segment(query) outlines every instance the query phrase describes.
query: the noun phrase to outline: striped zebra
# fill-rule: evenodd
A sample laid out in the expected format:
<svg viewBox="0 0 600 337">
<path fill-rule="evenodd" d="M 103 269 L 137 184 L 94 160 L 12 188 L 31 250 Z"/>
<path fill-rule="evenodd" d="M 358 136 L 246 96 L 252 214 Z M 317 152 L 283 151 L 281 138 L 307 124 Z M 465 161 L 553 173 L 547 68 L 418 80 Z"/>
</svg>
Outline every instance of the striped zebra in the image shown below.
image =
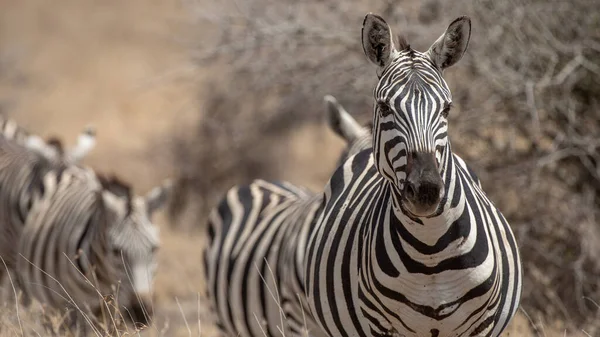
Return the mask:
<svg viewBox="0 0 600 337">
<path fill-rule="evenodd" d="M 517 246 L 509 226 L 500 212 L 485 195 L 478 181 L 459 157 L 452 152 L 447 133 L 447 117 L 451 104 L 451 94 L 441 72 L 459 61 L 468 46 L 471 25 L 469 17 L 461 17 L 452 22 L 444 34 L 424 53 L 412 50 L 404 38 L 394 45 L 390 28 L 381 17 L 369 13 L 363 24 L 363 47 L 368 58 L 378 66 L 379 81 L 374 91 L 375 100 L 372 139 L 373 146 L 350 156 L 333 174 L 322 196 L 310 196 L 298 187 L 261 181 L 231 189 L 210 216 L 204 264 L 208 289 L 221 328 L 230 335 L 251 336 L 299 335 L 324 336 L 499 336 L 517 310 L 520 298 L 522 273 Z"/>
<path fill-rule="evenodd" d="M 156 266 L 155 256 L 159 243 L 158 229 L 150 220 L 152 213 L 163 205 L 170 189 L 170 181 L 155 188 L 144 197 L 132 195 L 130 187 L 115 178 L 106 178 L 97 175 L 92 170 L 72 165 L 55 166 L 38 153 L 34 153 L 0 137 L 0 214 L 11 214 L 3 217 L 0 225 L 3 233 L 0 254 L 23 294 L 26 303 L 33 298 L 55 309 L 71 308 L 71 323 L 84 330 L 94 325 L 102 312 L 111 311 L 112 306 L 118 304 L 124 317 L 143 324 L 148 324 L 153 279 Z M 114 294 L 116 300 L 109 305 L 103 302 L 102 296 Z"/>
<path fill-rule="evenodd" d="M 96 141 L 96 133 L 95 128 L 88 126 L 78 135 L 77 144 L 67 152 L 64 151 L 62 143 L 57 137 L 51 137 L 46 140 L 39 136 L 30 133 L 19 125 L 13 120 L 5 117 L 0 113 L 0 134 L 5 138 L 13 141 L 31 150 L 38 152 L 48 159 L 53 160 L 67 160 L 73 163 L 78 163 L 95 147 Z"/>
<path fill-rule="evenodd" d="M 362 31 L 363 48 L 369 60 L 378 66 L 378 83 L 374 91 L 373 151 L 364 151 L 351 158 L 335 172 L 325 190 L 324 204 L 305 248 L 305 288 L 311 314 L 321 328 L 330 336 L 499 336 L 517 310 L 521 293 L 522 272 L 517 246 L 510 227 L 500 212 L 487 197 L 462 160 L 452 152 L 448 135 L 448 115 L 452 103 L 450 91 L 441 72 L 460 60 L 467 48 L 472 25 L 468 17 L 457 17 L 425 53 L 414 51 L 402 37 L 395 46 L 390 28 L 381 17 L 369 13 L 365 18 Z"/>
<path fill-rule="evenodd" d="M 306 303 L 301 303 L 298 295 L 304 293 L 302 264 L 304 253 L 291 243 L 305 241 L 322 202 L 323 196 L 285 182 L 273 183 L 257 179 L 249 185 L 232 188 L 217 208 L 211 213 L 208 231 L 209 243 L 204 253 L 204 269 L 207 281 L 207 293 L 218 316 L 218 323 L 222 330 L 232 336 L 264 336 L 262 328 L 268 322 L 277 322 L 267 328 L 269 336 L 278 335 L 281 328 L 285 335 L 300 336 L 306 331 L 319 331 L 313 320 L 303 318 L 310 313 Z M 338 162 L 344 162 L 346 158 L 371 146 L 370 129 L 361 126 L 333 97 L 328 95 L 324 99 L 326 103 L 327 125 L 346 142 L 346 147 Z"/>
</svg>

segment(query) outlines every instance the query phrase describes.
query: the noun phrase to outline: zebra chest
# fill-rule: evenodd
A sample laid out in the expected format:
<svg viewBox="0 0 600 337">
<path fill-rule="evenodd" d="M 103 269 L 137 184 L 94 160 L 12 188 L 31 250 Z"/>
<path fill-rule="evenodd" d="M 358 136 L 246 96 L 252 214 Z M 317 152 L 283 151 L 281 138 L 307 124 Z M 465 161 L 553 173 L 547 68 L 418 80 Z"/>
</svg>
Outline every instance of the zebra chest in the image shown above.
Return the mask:
<svg viewBox="0 0 600 337">
<path fill-rule="evenodd" d="M 370 263 L 362 266 L 366 269 L 361 272 L 365 280 L 359 293 L 366 293 L 370 296 L 364 296 L 361 305 L 369 316 L 377 317 L 380 325 L 379 329 L 398 336 L 422 336 L 443 337 L 461 336 L 465 328 L 464 323 L 473 319 L 472 314 L 489 300 L 492 293 L 488 292 L 475 297 L 472 289 L 485 289 L 488 282 L 493 279 L 485 263 L 479 268 L 455 269 L 445 269 L 432 263 L 428 266 L 422 261 L 418 262 L 404 258 L 388 248 L 387 260 L 374 252 Z M 372 311 L 377 307 L 376 314 Z"/>
</svg>

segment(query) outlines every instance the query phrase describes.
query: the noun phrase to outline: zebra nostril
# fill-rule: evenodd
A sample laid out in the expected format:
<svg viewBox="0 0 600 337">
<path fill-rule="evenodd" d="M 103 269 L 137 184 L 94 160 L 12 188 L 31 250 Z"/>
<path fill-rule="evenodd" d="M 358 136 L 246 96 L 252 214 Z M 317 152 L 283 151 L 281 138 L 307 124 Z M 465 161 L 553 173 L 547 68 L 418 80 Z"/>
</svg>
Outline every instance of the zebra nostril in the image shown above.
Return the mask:
<svg viewBox="0 0 600 337">
<path fill-rule="evenodd" d="M 419 190 L 419 202 L 424 205 L 433 205 L 438 203 L 440 198 L 440 191 L 443 186 L 433 183 L 428 182 L 423 184 L 422 184 Z"/>
<path fill-rule="evenodd" d="M 153 315 L 153 309 L 151 305 L 149 300 L 143 296 L 133 297 L 131 301 L 131 305 L 128 310 L 129 315 L 132 322 L 136 327 L 141 329 L 147 327 L 149 324 L 150 319 Z"/>
<path fill-rule="evenodd" d="M 406 182 L 406 185 L 404 190 L 405 198 L 409 200 L 414 200 L 414 199 L 416 195 L 416 191 L 415 187 L 412 183 L 408 182 Z"/>
</svg>

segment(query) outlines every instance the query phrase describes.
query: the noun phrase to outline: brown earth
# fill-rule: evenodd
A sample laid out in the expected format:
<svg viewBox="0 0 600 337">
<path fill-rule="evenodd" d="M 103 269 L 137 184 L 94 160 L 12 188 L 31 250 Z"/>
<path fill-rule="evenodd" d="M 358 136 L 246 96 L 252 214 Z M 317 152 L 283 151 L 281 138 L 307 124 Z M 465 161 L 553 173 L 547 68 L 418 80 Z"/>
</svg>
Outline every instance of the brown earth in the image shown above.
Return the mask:
<svg viewBox="0 0 600 337">
<path fill-rule="evenodd" d="M 170 135 L 189 132 L 201 116 L 198 106 L 198 98 L 201 93 L 200 83 L 207 74 L 197 72 L 190 62 L 187 46 L 192 42 L 189 32 L 191 26 L 179 1 L 137 0 L 119 1 L 65 0 L 58 2 L 35 0 L 3 0 L 0 13 L 0 107 L 30 131 L 43 135 L 58 135 L 72 145 L 77 133 L 90 123 L 98 129 L 98 144 L 85 163 L 102 172 L 115 172 L 132 183 L 138 193 L 142 193 L 172 174 L 173 169 L 168 151 Z M 180 233 L 168 228 L 166 218 L 161 214 L 154 219 L 162 229 L 162 247 L 160 251 L 160 265 L 156 283 L 156 319 L 147 336 L 178 336 L 199 335 L 199 324 L 204 336 L 211 336 L 210 320 L 204 306 L 197 299 L 204 283 L 200 270 L 202 236 L 198 234 Z M 290 134 L 287 143 L 292 161 L 284 164 L 290 167 L 286 179 L 318 190 L 322 187 L 333 167 L 343 144 L 321 125 L 302 128 Z M 548 328 L 538 334 L 532 332 L 525 316 L 518 315 L 506 336 L 563 336 L 560 329 L 551 332 Z M 195 219 L 202 224 L 205 219 Z"/>
</svg>

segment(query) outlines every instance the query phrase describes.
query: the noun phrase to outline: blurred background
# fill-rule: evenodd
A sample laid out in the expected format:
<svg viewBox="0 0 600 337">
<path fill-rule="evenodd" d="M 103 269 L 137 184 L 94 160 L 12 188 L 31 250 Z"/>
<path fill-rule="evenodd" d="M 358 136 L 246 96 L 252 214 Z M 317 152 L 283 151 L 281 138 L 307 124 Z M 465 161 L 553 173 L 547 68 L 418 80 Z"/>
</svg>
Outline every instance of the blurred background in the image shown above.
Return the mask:
<svg viewBox="0 0 600 337">
<path fill-rule="evenodd" d="M 522 309 L 506 336 L 600 336 L 600 207 L 600 4 L 595 0 L 474 0 L 404 0 L 303 0 L 61 0 L 0 0 L 0 111 L 35 134 L 60 137 L 70 146 L 86 124 L 97 127 L 98 145 L 84 163 L 102 172 L 115 173 L 133 184 L 138 193 L 143 193 L 169 176 L 178 182 L 168 209 L 155 218 L 161 229 L 160 263 L 156 283 L 156 317 L 147 336 L 163 336 L 214 335 L 201 294 L 203 283 L 200 265 L 206 214 L 229 187 L 257 178 L 282 179 L 319 191 L 324 187 L 344 144 L 325 127 L 323 96 L 332 93 L 361 123 L 370 121 L 375 70 L 364 57 L 360 41 L 360 29 L 365 12 L 379 13 L 418 50 L 426 50 L 457 15 L 470 15 L 473 27 L 471 42 L 465 58 L 445 74 L 455 105 L 450 117 L 450 134 L 454 150 L 476 170 L 486 191 L 507 217 L 520 244 L 525 274 Z"/>
</svg>

